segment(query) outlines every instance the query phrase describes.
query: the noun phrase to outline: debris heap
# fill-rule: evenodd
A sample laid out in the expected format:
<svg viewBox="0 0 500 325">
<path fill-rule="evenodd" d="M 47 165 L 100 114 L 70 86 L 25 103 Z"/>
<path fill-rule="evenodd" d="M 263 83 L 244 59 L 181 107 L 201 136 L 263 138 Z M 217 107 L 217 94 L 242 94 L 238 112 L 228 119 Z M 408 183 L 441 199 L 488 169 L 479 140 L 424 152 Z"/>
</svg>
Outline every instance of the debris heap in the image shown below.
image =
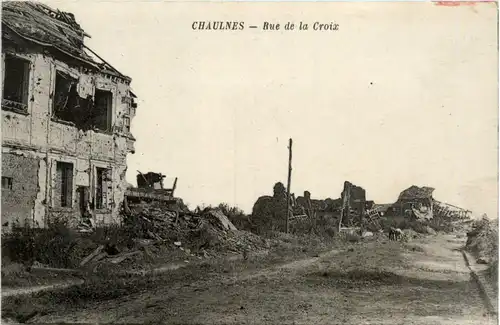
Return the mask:
<svg viewBox="0 0 500 325">
<path fill-rule="evenodd" d="M 132 243 L 128 248 L 121 245 L 101 245 L 91 254 L 82 261 L 81 266 L 93 267 L 104 264 L 125 264 L 129 267 L 142 269 L 148 260 L 156 260 L 161 259 L 171 261 L 178 260 L 187 262 L 193 259 L 201 259 L 230 254 L 245 254 L 268 249 L 270 244 L 267 240 L 249 232 L 238 230 L 220 209 L 208 208 L 197 213 L 170 209 L 164 205 L 150 203 L 137 206 L 124 215 L 124 228 Z"/>
<path fill-rule="evenodd" d="M 187 212 L 176 211 L 167 209 L 158 205 L 150 205 L 144 204 L 138 206 L 131 210 L 128 214 L 124 216 L 124 225 L 132 234 L 134 238 L 150 239 L 157 240 L 178 239 L 173 237 L 179 237 L 187 233 L 201 228 L 203 222 L 201 216 Z"/>
</svg>

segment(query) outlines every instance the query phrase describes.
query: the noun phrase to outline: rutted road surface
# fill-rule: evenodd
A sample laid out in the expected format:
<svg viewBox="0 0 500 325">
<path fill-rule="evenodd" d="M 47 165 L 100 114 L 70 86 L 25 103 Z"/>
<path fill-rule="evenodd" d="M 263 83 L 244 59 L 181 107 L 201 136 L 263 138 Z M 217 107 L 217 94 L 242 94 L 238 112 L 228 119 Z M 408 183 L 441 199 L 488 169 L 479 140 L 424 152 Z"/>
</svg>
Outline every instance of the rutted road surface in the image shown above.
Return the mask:
<svg viewBox="0 0 500 325">
<path fill-rule="evenodd" d="M 2 298 L 7 297 L 23 295 L 45 291 L 51 291 L 60 290 L 77 285 L 83 284 L 85 282 L 82 280 L 73 280 L 71 281 L 67 281 L 55 284 L 43 285 L 25 288 L 7 289 L 3 289 L 1 293 Z"/>
<path fill-rule="evenodd" d="M 217 274 L 207 273 L 204 278 L 198 281 L 173 286 L 168 283 L 158 283 L 157 289 L 109 301 L 91 302 L 83 308 L 61 310 L 46 315 L 33 318 L 30 322 L 43 323 L 57 322 L 114 323 L 140 323 L 151 322 L 203 324 L 354 324 L 495 324 L 496 316 L 491 316 L 459 249 L 464 241 L 451 236 L 434 236 L 407 244 L 388 242 L 372 242 L 357 244 L 344 251 L 334 250 L 322 255 L 251 271 Z"/>
</svg>

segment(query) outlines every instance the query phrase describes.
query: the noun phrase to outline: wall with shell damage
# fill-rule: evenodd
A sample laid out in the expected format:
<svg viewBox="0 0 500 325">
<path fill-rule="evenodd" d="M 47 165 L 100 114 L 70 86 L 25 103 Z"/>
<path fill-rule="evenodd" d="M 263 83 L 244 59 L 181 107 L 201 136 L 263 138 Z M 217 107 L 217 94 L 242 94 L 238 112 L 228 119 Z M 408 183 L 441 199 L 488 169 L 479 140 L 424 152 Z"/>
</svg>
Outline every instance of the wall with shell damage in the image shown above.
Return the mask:
<svg viewBox="0 0 500 325">
<path fill-rule="evenodd" d="M 78 223 L 82 214 L 79 201 L 82 197 L 79 192 L 83 188 L 88 191 L 95 223 L 120 223 L 119 211 L 127 185 L 125 178 L 127 153 L 133 152 L 135 140 L 124 122 L 125 118 L 132 120 L 135 115 L 135 109 L 130 107 L 130 86 L 111 76 L 69 65 L 46 55 L 39 54 L 36 50 L 17 53 L 9 48 L 1 49 L 29 61 L 29 102 L 25 113 L 2 110 L 2 175 L 17 174 L 20 182 L 13 182 L 13 191 L 2 191 L 2 225 L 5 218 L 33 221 L 41 226 L 46 225 L 50 218 L 61 217 L 70 220 L 73 225 Z M 96 88 L 112 92 L 111 129 L 104 131 L 98 130 L 82 123 L 70 123 L 54 118 L 52 110 L 54 105 L 55 81 L 57 71 L 62 71 L 77 80 L 77 94 L 80 104 L 93 99 Z M 55 185 L 57 181 L 56 165 L 58 161 L 71 163 L 73 167 L 72 176 L 72 203 L 70 207 L 61 208 L 55 206 L 56 198 Z M 96 192 L 96 168 L 107 168 L 111 170 L 110 180 L 107 184 L 107 198 L 105 206 L 99 209 L 95 208 Z M 5 59 L 5 53 L 2 53 L 2 67 Z"/>
<path fill-rule="evenodd" d="M 1 212 L 2 225 L 11 228 L 14 224 L 21 225 L 31 225 L 43 223 L 43 219 L 40 219 L 40 213 L 35 213 L 35 208 L 39 208 L 36 203 L 40 189 L 40 185 L 38 180 L 40 167 L 43 163 L 42 159 L 32 156 L 24 155 L 21 153 L 8 153 L 2 153 L 2 193 Z"/>
</svg>

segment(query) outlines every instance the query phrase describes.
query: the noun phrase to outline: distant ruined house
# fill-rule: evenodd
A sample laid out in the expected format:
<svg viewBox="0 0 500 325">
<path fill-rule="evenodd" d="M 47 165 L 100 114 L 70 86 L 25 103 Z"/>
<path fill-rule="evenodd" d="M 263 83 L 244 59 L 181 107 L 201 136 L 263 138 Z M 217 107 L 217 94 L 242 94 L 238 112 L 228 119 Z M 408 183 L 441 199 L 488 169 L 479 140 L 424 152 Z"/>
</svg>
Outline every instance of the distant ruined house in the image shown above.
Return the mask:
<svg viewBox="0 0 500 325">
<path fill-rule="evenodd" d="M 310 191 L 304 191 L 303 196 L 297 197 L 295 204 L 295 209 L 303 213 L 312 218 L 316 216 L 320 213 L 324 211 L 328 211 L 329 205 L 329 201 L 325 200 L 312 199 Z"/>
<path fill-rule="evenodd" d="M 257 199 L 252 209 L 252 222 L 258 232 L 262 232 L 274 230 L 283 231 L 285 230 L 287 213 L 287 198 L 286 189 L 282 182 L 277 182 L 273 188 L 273 196 L 262 196 Z"/>
<path fill-rule="evenodd" d="M 336 227 L 350 227 L 361 224 L 366 216 L 367 210 L 373 209 L 375 205 L 374 200 L 366 200 L 366 190 L 347 181 L 343 184 L 343 189 L 338 199 L 312 199 L 310 191 L 305 190 L 303 196 L 296 197 L 292 193 L 290 199 L 292 212 L 291 217 L 292 224 L 298 224 L 307 220 L 315 222 L 318 221 L 332 220 Z M 287 215 L 287 210 L 286 189 L 282 183 L 279 182 L 275 184 L 273 191 L 273 196 L 262 196 L 258 198 L 253 207 L 251 219 L 253 224 L 262 231 L 267 230 L 277 230 L 282 231 L 285 227 L 285 223 Z"/>
<path fill-rule="evenodd" d="M 353 224 L 359 224 L 364 216 L 367 207 L 366 204 L 366 191 L 361 187 L 355 185 L 345 180 L 343 190 L 341 194 L 342 205 L 341 216 L 342 219 L 340 224 L 344 226 L 349 226 Z"/>
<path fill-rule="evenodd" d="M 134 153 L 134 139 L 130 129 L 131 122 L 135 115 L 136 104 L 130 86 L 131 78 L 122 74 L 102 59 L 85 45 L 84 38 L 89 37 L 78 24 L 72 14 L 53 9 L 39 3 L 10 1 L 2 3 L 2 192 L 2 227 L 10 227 L 14 224 L 26 224 L 43 227 L 55 218 L 62 218 L 75 225 L 85 216 L 97 223 L 119 223 L 119 209 L 127 184 L 125 177 L 127 153 Z"/>
<path fill-rule="evenodd" d="M 433 193 L 435 189 L 431 187 L 420 187 L 413 185 L 400 193 L 397 202 L 393 206 L 393 212 L 398 215 L 412 217 L 419 219 L 431 219 L 433 215 Z"/>
</svg>

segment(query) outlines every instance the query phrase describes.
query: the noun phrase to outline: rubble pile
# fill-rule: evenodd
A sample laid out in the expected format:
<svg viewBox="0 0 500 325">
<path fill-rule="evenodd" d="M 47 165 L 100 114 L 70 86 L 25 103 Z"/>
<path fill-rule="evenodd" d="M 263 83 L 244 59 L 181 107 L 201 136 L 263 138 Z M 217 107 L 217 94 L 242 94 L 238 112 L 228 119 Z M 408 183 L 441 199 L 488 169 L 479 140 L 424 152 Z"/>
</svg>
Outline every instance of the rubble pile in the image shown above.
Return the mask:
<svg viewBox="0 0 500 325">
<path fill-rule="evenodd" d="M 219 247 L 224 251 L 235 253 L 240 253 L 252 251 L 256 251 L 264 249 L 268 249 L 270 245 L 268 240 L 250 232 L 242 231 L 234 231 L 223 234 L 221 242 Z"/>
<path fill-rule="evenodd" d="M 226 246 L 231 247 L 231 242 L 241 237 L 241 242 L 253 247 L 260 237 L 255 235 L 238 230 L 220 209 L 207 208 L 199 213 L 188 212 L 184 211 L 177 211 L 158 205 L 145 204 L 130 211 L 130 213 L 124 217 L 124 225 L 130 234 L 135 238 L 172 242 L 183 242 L 192 249 L 196 250 L 212 248 L 216 246 Z"/>
<path fill-rule="evenodd" d="M 172 210 L 165 206 L 150 204 L 143 204 L 129 211 L 124 217 L 124 225 L 125 233 L 132 238 L 133 244 L 127 247 L 111 244 L 100 246 L 80 263 L 80 267 L 97 268 L 105 264 L 116 264 L 126 263 L 128 267 L 136 266 L 141 269 L 148 261 L 153 261 L 159 258 L 165 258 L 172 261 L 177 260 L 188 262 L 193 259 L 209 258 L 226 254 L 246 254 L 250 252 L 268 249 L 270 245 L 267 240 L 246 231 L 239 231 L 223 213 L 218 209 L 207 208 L 199 213 Z"/>
<path fill-rule="evenodd" d="M 124 225 L 134 238 L 150 239 L 163 241 L 170 239 L 176 241 L 185 235 L 190 232 L 199 230 L 207 220 L 202 219 L 201 216 L 187 212 L 183 212 L 167 209 L 158 205 L 150 205 L 144 204 L 136 207 L 124 216 Z"/>
</svg>

